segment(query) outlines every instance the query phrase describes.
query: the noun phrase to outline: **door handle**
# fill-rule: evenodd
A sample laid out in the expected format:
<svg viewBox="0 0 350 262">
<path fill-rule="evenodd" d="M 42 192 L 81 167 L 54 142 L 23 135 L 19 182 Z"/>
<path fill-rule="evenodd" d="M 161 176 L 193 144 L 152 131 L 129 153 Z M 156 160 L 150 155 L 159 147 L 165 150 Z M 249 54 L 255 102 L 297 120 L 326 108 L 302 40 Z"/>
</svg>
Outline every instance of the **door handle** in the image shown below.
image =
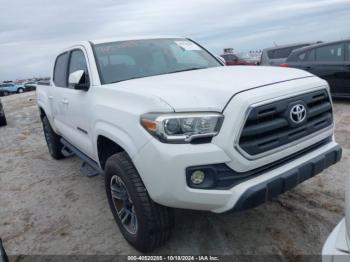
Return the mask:
<svg viewBox="0 0 350 262">
<path fill-rule="evenodd" d="M 53 96 L 50 95 L 49 98 L 51 100 L 53 100 Z"/>
<path fill-rule="evenodd" d="M 312 69 L 312 67 L 310 66 L 306 66 L 305 69 L 308 70 Z"/>
<path fill-rule="evenodd" d="M 70 102 L 66 99 L 62 99 L 62 103 L 68 105 L 69 103 Z"/>
</svg>

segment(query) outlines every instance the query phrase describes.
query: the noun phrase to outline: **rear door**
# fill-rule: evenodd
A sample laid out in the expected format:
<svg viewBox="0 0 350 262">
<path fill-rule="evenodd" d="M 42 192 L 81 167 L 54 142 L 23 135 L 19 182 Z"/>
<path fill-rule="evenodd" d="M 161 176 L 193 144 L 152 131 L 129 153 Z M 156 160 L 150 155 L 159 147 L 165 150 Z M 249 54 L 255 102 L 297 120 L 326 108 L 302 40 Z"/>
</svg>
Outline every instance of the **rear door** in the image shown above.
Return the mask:
<svg viewBox="0 0 350 262">
<path fill-rule="evenodd" d="M 315 62 L 313 66 L 313 73 L 327 81 L 329 83 L 332 93 L 336 94 L 340 92 L 342 88 L 344 79 L 344 59 L 345 61 L 344 43 L 334 43 L 336 44 L 331 44 L 315 48 Z"/>
<path fill-rule="evenodd" d="M 48 88 L 50 105 L 52 112 L 52 119 L 55 127 L 58 132 L 64 137 L 66 137 L 67 131 L 67 125 L 65 117 L 66 109 L 64 103 L 62 94 L 67 87 L 68 89 L 67 76 L 67 69 L 69 57 L 69 52 L 67 51 L 57 56 L 54 67 L 53 79 L 52 84 L 52 88 Z"/>
</svg>

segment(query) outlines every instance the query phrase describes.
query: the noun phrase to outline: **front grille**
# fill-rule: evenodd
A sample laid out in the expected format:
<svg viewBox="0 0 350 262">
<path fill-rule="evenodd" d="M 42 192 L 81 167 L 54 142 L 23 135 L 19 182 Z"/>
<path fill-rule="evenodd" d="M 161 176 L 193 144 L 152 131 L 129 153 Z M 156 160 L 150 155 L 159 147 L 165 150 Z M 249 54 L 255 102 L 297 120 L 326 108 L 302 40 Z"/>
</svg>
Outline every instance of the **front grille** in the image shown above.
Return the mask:
<svg viewBox="0 0 350 262">
<path fill-rule="evenodd" d="M 279 147 L 309 135 L 331 125 L 333 121 L 332 107 L 330 99 L 326 90 L 321 90 L 285 99 L 264 105 L 252 108 L 248 116 L 239 140 L 239 147 L 249 154 L 253 156 Z M 306 111 L 305 119 L 297 124 L 291 117 L 291 110 L 300 104 Z"/>
</svg>

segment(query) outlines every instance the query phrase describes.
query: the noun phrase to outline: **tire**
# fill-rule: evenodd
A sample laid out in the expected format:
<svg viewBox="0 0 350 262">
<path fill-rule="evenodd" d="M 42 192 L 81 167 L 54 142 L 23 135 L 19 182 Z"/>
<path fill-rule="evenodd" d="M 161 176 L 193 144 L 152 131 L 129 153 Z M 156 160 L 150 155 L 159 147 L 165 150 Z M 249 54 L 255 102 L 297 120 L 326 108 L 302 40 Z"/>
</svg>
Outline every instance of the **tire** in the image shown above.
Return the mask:
<svg viewBox="0 0 350 262">
<path fill-rule="evenodd" d="M 55 133 L 51 126 L 49 121 L 45 115 L 42 120 L 43 127 L 44 133 L 48 148 L 50 154 L 53 158 L 58 160 L 64 158 L 64 156 L 61 151 L 62 151 L 63 145 L 60 141 L 60 139 L 61 137 Z"/>
<path fill-rule="evenodd" d="M 105 169 L 105 185 L 107 197 L 111 210 L 119 228 L 125 238 L 133 247 L 142 252 L 148 252 L 164 244 L 170 238 L 171 232 L 174 222 L 173 210 L 167 207 L 162 206 L 152 201 L 138 173 L 131 160 L 125 152 L 122 152 L 111 156 L 107 161 Z M 122 190 L 116 188 L 117 184 L 119 179 L 119 186 L 123 186 L 126 190 L 121 194 Z M 123 208 L 129 210 L 126 216 L 127 212 L 120 212 Z M 123 200 L 119 200 L 116 196 L 124 196 Z M 112 197 L 112 185 L 114 189 L 114 197 Z M 131 207 L 126 208 L 128 202 Z M 132 226 L 135 221 L 136 216 L 136 224 Z M 123 224 L 122 218 L 126 220 Z"/>
<path fill-rule="evenodd" d="M 8 96 L 9 94 L 9 92 L 8 91 L 4 91 L 3 94 L 3 96 Z"/>
<path fill-rule="evenodd" d="M 17 91 L 17 93 L 23 93 L 24 91 L 24 89 L 23 88 L 19 88 Z"/>
<path fill-rule="evenodd" d="M 2 117 L 0 117 L 0 128 L 2 126 L 6 126 L 7 125 L 7 121 L 5 115 Z"/>
</svg>

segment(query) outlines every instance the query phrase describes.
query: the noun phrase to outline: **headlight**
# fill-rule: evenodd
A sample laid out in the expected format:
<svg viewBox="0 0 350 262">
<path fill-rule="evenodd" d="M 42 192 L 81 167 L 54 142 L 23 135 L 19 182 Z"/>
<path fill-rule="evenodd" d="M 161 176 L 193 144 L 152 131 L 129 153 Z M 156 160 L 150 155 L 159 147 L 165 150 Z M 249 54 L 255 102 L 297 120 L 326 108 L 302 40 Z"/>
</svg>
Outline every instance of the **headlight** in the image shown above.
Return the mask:
<svg viewBox="0 0 350 262">
<path fill-rule="evenodd" d="M 223 115 L 218 113 L 163 113 L 165 114 L 157 113 L 150 113 L 141 116 L 141 124 L 148 132 L 163 142 L 168 143 L 188 143 L 195 139 L 201 138 L 212 137 L 218 134 L 223 120 Z"/>
</svg>

